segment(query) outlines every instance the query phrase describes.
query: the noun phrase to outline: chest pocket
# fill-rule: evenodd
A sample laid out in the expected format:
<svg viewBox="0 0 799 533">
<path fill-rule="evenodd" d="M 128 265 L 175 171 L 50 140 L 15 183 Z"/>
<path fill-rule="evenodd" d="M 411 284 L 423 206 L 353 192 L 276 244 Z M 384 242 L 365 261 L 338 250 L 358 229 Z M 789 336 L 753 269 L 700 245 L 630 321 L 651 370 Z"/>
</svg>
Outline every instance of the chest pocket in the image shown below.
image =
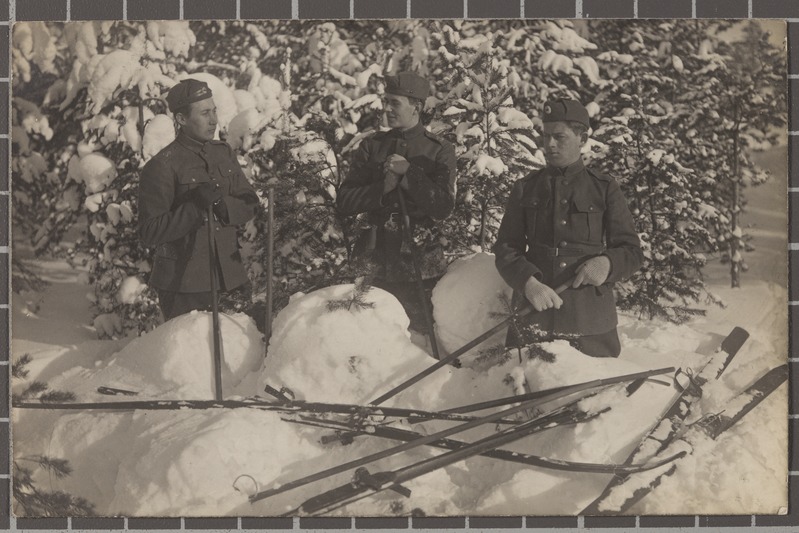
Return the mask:
<svg viewBox="0 0 799 533">
<path fill-rule="evenodd" d="M 599 198 L 574 197 L 572 201 L 571 212 L 570 210 L 571 226 L 576 234 L 577 239 L 590 241 L 601 242 L 603 231 L 603 217 L 605 209 L 604 202 Z"/>
<path fill-rule="evenodd" d="M 218 171 L 220 179 L 219 182 L 220 187 L 228 194 L 232 193 L 232 185 L 238 173 L 242 173 L 241 168 L 235 162 L 223 162 L 218 165 Z"/>
<path fill-rule="evenodd" d="M 178 173 L 177 180 L 180 187 L 184 190 L 188 190 L 197 186 L 202 183 L 208 182 L 210 181 L 210 177 L 205 167 L 200 165 L 195 165 L 183 169 Z"/>
<path fill-rule="evenodd" d="M 520 205 L 524 214 L 526 233 L 530 242 L 534 241 L 538 224 L 538 219 L 543 215 L 543 211 L 547 206 L 548 202 L 544 199 L 533 197 L 523 197 L 520 202 Z"/>
</svg>

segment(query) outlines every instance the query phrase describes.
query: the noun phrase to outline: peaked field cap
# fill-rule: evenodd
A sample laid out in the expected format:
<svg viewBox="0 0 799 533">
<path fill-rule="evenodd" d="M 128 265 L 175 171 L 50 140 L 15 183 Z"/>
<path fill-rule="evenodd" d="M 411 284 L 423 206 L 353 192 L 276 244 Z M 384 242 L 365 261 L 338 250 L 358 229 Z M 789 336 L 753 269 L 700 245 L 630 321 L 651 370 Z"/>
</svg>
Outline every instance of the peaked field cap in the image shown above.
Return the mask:
<svg viewBox="0 0 799 533">
<path fill-rule="evenodd" d="M 167 94 L 166 99 L 170 112 L 174 112 L 186 105 L 212 97 L 212 93 L 209 87 L 205 82 L 189 78 L 181 81 L 172 87 Z"/>
<path fill-rule="evenodd" d="M 422 100 L 424 100 L 428 97 L 430 89 L 428 80 L 418 74 L 411 72 L 401 72 L 394 76 L 386 76 L 386 87 L 385 92 L 391 94 L 410 97 Z"/>
<path fill-rule="evenodd" d="M 570 99 L 558 99 L 547 102 L 543 107 L 542 122 L 572 121 L 580 123 L 590 129 L 590 123 L 588 111 L 581 103 L 576 100 Z"/>
</svg>

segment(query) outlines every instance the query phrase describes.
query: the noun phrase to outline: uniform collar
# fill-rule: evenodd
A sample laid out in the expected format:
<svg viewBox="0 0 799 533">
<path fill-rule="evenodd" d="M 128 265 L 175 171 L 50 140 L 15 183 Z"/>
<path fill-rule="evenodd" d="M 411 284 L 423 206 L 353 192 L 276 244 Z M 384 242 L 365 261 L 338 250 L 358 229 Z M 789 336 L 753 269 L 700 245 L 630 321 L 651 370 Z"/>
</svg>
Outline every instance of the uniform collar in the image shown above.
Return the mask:
<svg viewBox="0 0 799 533">
<path fill-rule="evenodd" d="M 177 139 L 181 144 L 195 153 L 200 154 L 208 143 L 208 142 L 203 143 L 191 138 L 187 135 L 181 130 L 177 135 Z"/>
<path fill-rule="evenodd" d="M 391 130 L 391 136 L 398 138 L 407 140 L 415 138 L 423 134 L 424 132 L 424 127 L 420 121 L 414 126 L 406 130 L 395 129 Z"/>
<path fill-rule="evenodd" d="M 579 173 L 584 170 L 585 166 L 583 161 L 581 157 L 573 163 L 565 167 L 560 168 L 558 167 L 550 167 L 551 173 L 555 176 L 572 176 Z"/>
</svg>

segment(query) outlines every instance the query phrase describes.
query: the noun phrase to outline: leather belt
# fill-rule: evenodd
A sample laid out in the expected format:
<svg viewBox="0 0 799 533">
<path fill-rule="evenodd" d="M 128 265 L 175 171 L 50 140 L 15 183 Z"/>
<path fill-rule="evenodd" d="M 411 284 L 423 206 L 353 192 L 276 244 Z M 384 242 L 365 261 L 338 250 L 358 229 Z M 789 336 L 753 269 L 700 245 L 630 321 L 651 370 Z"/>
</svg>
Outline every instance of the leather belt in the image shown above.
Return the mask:
<svg viewBox="0 0 799 533">
<path fill-rule="evenodd" d="M 599 253 L 605 250 L 603 246 L 561 247 L 551 247 L 537 244 L 533 246 L 533 250 L 536 254 L 540 254 L 549 257 L 555 257 L 568 256 L 573 257 Z"/>
</svg>

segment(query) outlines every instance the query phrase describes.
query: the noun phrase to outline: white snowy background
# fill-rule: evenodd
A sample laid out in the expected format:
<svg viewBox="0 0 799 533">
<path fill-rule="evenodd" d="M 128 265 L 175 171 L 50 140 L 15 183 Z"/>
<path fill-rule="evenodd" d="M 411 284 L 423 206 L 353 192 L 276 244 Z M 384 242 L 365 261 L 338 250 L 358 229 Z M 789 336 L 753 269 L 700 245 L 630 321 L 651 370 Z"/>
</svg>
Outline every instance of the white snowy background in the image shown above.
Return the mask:
<svg viewBox="0 0 799 533">
<path fill-rule="evenodd" d="M 87 498 L 100 515 L 151 516 L 280 515 L 308 498 L 350 480 L 347 473 L 250 505 L 247 493 L 271 487 L 391 446 L 391 442 L 364 436 L 347 445 L 318 443 L 328 431 L 283 422 L 279 413 L 250 409 L 194 411 L 68 412 L 14 409 L 13 416 L 14 459 L 22 464 L 38 455 L 68 460 L 74 474 L 61 479 L 37 470 L 35 481 L 40 488 Z M 434 411 L 517 393 L 668 366 L 697 367 L 734 325 L 744 327 L 751 336 L 720 381 L 707 386 L 698 413 L 719 413 L 735 392 L 787 358 L 787 156 L 784 144 L 753 155 L 760 168 L 773 174 L 767 182 L 746 192 L 749 204 L 739 223 L 754 240 L 740 288 L 729 289 L 729 266 L 712 256 L 703 270 L 705 286 L 726 305 L 696 304 L 707 313 L 681 325 L 622 312 L 619 327 L 623 350 L 618 360 L 585 357 L 562 341 L 543 345 L 556 356 L 554 362 L 512 360 L 496 366 L 473 365 L 475 352 L 464 357 L 464 368 L 446 367 L 391 400 L 387 404 Z M 15 241 L 14 255 L 50 284 L 46 288 L 22 290 L 12 298 L 12 356 L 30 355 L 29 375 L 12 383 L 17 393 L 37 379 L 53 390 L 74 392 L 78 401 L 116 401 L 95 391 L 105 385 L 139 392 L 135 399 L 212 399 L 211 317 L 203 312 L 181 316 L 139 337 L 123 335 L 123 319 L 114 312 L 97 314 L 98 298 L 88 267 L 59 258 L 33 257 L 29 246 Z M 250 318 L 243 314 L 222 316 L 224 396 L 228 399 L 265 396 L 264 385 L 290 388 L 300 400 L 365 403 L 433 362 L 424 343 L 407 331 L 408 319 L 394 297 L 375 288 L 366 294 L 373 309 L 327 311 L 327 301 L 350 296 L 352 285 L 334 285 L 293 297 L 277 316 L 265 360 L 261 335 Z M 785 385 L 719 440 L 696 439 L 693 454 L 682 460 L 677 471 L 630 511 L 639 514 L 768 514 L 778 512 L 787 502 L 787 389 Z M 335 512 L 345 515 L 405 515 L 417 510 L 429 515 L 553 515 L 578 513 L 601 492 L 611 475 L 555 472 L 477 456 L 407 483 L 410 499 L 386 492 Z M 196 41 L 186 23 L 151 23 L 130 48 L 97 55 L 97 37 L 108 29 L 94 22 L 64 33 L 76 60 L 69 77 L 50 86 L 46 97 L 66 109 L 84 87 L 97 113 L 123 89 L 135 89 L 142 96 L 155 96 L 183 75 L 158 66 L 166 58 L 185 58 Z M 93 133 L 60 161 L 69 179 L 83 188 L 63 198 L 64 209 L 80 209 L 106 217 L 89 226 L 102 254 L 112 257 L 126 227 L 134 221 L 134 206 L 112 186 L 120 167 L 103 149 L 120 142 L 149 158 L 174 138 L 170 116 L 151 114 L 143 138 L 134 127 L 136 108 L 119 108 L 110 114 L 99 113 L 82 128 Z M 605 397 L 611 410 L 591 422 L 546 431 L 511 444 L 508 449 L 559 459 L 606 463 L 621 462 L 658 417 L 674 390 L 650 381 L 629 398 L 619 393 Z M 452 351 L 496 322 L 491 313 L 502 310 L 496 294 L 509 291 L 494 269 L 491 254 L 480 252 L 455 259 L 433 293 L 437 332 L 446 351 Z M 217 76 L 193 74 L 211 85 L 229 143 L 244 151 L 272 149 L 291 97 L 278 82 L 251 65 L 248 90 L 231 88 Z M 536 60 L 543 71 L 603 84 L 595 61 L 580 54 L 591 45 L 570 29 L 551 25 L 546 34 L 553 47 Z M 19 76 L 50 69 L 58 52 L 45 27 L 32 23 L 15 33 L 14 62 Z M 363 89 L 380 68 L 351 66 L 357 59 L 340 39 L 325 49 L 330 74 L 344 85 Z M 54 136 L 44 115 L 23 103 L 14 143 Z M 475 151 L 466 154 L 473 176 L 499 176 L 518 163 Z M 35 150 L 18 159 L 21 179 L 31 183 L 57 174 Z M 124 305 L 140 301 L 146 277 L 130 276 L 122 280 L 114 297 Z M 441 452 L 419 448 L 369 466 L 374 471 L 394 469 Z M 292 155 L 299 160 L 333 157 L 323 142 L 311 138 Z M 531 119 L 506 107 L 496 116 L 506 128 L 533 127 Z M 373 95 L 346 102 L 351 121 L 342 128 L 354 135 L 357 108 L 375 104 Z M 439 421 L 410 428 L 427 434 L 448 425 Z M 459 141 L 481 135 L 480 130 L 457 126 Z M 82 237 L 74 227 L 63 236 L 63 249 Z M 491 426 L 458 436 L 472 441 L 494 430 Z M 480 92 L 471 91 L 457 101 L 468 108 Z M 476 36 L 459 44 L 465 49 L 484 46 Z M 444 110 L 443 116 L 460 116 L 462 108 Z M 507 70 L 508 83 L 517 83 L 515 71 Z M 502 332 L 483 346 L 487 347 L 504 339 Z M 650 152 L 658 166 L 665 154 Z M 299 190 L 303 203 L 316 200 Z M 608 61 L 627 62 L 619 53 Z"/>
</svg>

